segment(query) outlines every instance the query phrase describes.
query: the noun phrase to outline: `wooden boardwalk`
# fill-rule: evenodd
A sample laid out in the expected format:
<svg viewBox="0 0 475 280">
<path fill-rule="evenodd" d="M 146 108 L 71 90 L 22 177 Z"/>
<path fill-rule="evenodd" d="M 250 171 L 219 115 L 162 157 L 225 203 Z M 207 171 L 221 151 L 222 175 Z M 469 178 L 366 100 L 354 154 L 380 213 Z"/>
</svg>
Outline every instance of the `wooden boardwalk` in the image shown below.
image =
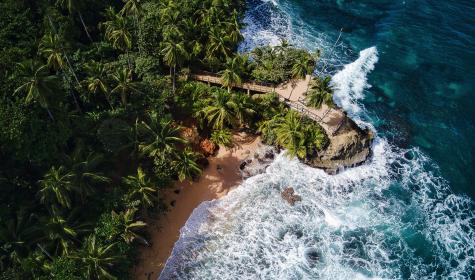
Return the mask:
<svg viewBox="0 0 475 280">
<path fill-rule="evenodd" d="M 287 82 L 276 86 L 270 84 L 246 82 L 234 87 L 246 90 L 249 94 L 250 92 L 261 93 L 267 93 L 276 92 L 279 96 L 280 101 L 285 103 L 292 109 L 297 111 L 320 124 L 326 131 L 329 136 L 337 135 L 336 134 L 346 119 L 345 114 L 339 109 L 332 109 L 325 105 L 318 109 L 306 106 L 304 102 L 305 96 L 308 89 L 311 78 L 308 74 L 305 79 Z M 218 75 L 211 73 L 196 73 L 190 75 L 190 78 L 210 84 L 218 85 L 222 85 L 221 79 Z"/>
</svg>

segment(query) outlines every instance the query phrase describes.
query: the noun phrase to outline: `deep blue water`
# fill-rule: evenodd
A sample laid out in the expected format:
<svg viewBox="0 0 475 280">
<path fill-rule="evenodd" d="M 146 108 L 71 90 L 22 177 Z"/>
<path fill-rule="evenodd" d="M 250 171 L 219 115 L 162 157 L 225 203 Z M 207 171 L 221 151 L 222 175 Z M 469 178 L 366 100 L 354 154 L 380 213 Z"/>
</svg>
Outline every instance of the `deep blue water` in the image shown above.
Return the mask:
<svg viewBox="0 0 475 280">
<path fill-rule="evenodd" d="M 463 0 L 420 0 L 414 1 L 376 0 L 351 1 L 339 0 L 279 0 L 275 1 L 249 1 L 251 7 L 262 5 L 263 12 L 272 2 L 274 6 L 274 19 L 262 20 L 259 27 L 310 49 L 321 48 L 326 56 L 332 51 L 332 65 L 337 66 L 350 61 L 363 49 L 376 45 L 379 53 L 379 62 L 368 78 L 372 88 L 365 92 L 365 98 L 361 101 L 379 132 L 387 135 L 391 140 L 403 147 L 417 146 L 437 163 L 444 177 L 449 180 L 454 191 L 468 193 L 471 197 L 475 196 L 475 125 L 475 2 Z M 337 39 L 341 30 L 341 37 L 336 48 L 330 47 Z"/>
<path fill-rule="evenodd" d="M 281 153 L 265 172 L 247 180 L 221 200 L 203 203 L 195 210 L 185 226 L 159 279 L 222 280 L 249 279 L 290 280 L 327 279 L 475 279 L 475 212 L 474 119 L 475 113 L 474 88 L 475 4 L 468 1 L 385 1 L 248 0 L 249 7 L 245 20 L 243 51 L 262 44 L 277 44 L 282 37 L 295 45 L 311 50 L 322 49 L 324 53 L 315 72 L 331 75 L 335 89 L 334 100 L 360 125 L 370 127 L 376 134 L 373 157 L 364 165 L 346 170 L 334 176 L 306 166 Z M 303 200 L 292 207 L 282 200 L 281 191 L 291 185 Z"/>
</svg>

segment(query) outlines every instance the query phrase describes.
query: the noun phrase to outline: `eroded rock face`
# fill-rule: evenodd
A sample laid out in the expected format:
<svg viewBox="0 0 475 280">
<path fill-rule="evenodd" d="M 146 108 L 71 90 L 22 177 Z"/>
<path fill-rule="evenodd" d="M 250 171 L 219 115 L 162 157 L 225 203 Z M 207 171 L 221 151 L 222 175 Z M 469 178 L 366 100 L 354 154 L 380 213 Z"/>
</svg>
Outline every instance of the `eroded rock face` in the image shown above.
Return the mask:
<svg viewBox="0 0 475 280">
<path fill-rule="evenodd" d="M 291 187 L 286 187 L 281 193 L 282 198 L 288 202 L 291 206 L 294 206 L 296 202 L 300 201 L 302 200 L 300 196 L 295 194 L 295 192 L 293 188 Z"/>
<path fill-rule="evenodd" d="M 316 157 L 306 162 L 310 166 L 323 169 L 330 174 L 335 174 L 339 171 L 347 167 L 352 167 L 357 166 L 365 162 L 371 155 L 371 147 L 374 136 L 372 132 L 368 129 L 360 129 L 355 122 L 347 117 L 345 122 L 335 135 L 329 136 L 330 140 L 330 145 Z"/>
<path fill-rule="evenodd" d="M 210 140 L 208 139 L 204 139 L 200 141 L 199 146 L 202 154 L 206 157 L 214 155 L 217 151 L 219 147 Z"/>
</svg>

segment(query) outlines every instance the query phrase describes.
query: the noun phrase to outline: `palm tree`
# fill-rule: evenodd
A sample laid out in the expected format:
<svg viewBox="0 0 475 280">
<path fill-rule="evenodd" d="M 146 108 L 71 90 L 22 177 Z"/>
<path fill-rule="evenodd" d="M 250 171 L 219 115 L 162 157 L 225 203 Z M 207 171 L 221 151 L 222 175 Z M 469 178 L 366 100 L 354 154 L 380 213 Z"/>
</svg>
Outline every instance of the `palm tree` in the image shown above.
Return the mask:
<svg viewBox="0 0 475 280">
<path fill-rule="evenodd" d="M 141 27 L 139 23 L 139 18 L 142 16 L 143 12 L 140 0 L 122 0 L 124 3 L 124 5 L 120 12 L 120 13 L 123 17 L 124 15 L 131 16 L 134 18 L 135 26 L 135 30 L 138 31 L 134 34 L 138 37 L 140 37 L 141 31 Z M 140 47 L 140 43 L 139 46 L 138 44 L 140 53 L 141 52 Z"/>
<path fill-rule="evenodd" d="M 115 218 L 119 219 L 121 224 L 123 228 L 122 231 L 123 231 L 121 235 L 125 242 L 129 244 L 136 240 L 140 240 L 142 242 L 147 245 L 149 244 L 147 240 L 136 232 L 143 229 L 148 225 L 144 222 L 135 220 L 135 214 L 137 210 L 136 208 L 129 208 L 124 212 L 118 213 L 112 212 L 112 214 Z"/>
<path fill-rule="evenodd" d="M 228 41 L 228 37 L 224 34 L 223 34 L 221 29 L 219 28 L 212 28 L 210 29 L 208 43 L 209 41 L 208 48 L 208 52 L 207 56 L 210 57 L 222 57 L 223 54 L 224 58 L 228 58 L 231 55 L 232 51 L 229 46 Z"/>
<path fill-rule="evenodd" d="M 162 121 L 156 112 L 148 113 L 148 122 L 141 121 L 138 126 L 138 132 L 141 140 L 139 146 L 139 150 L 150 157 L 153 158 L 160 156 L 164 156 L 171 153 L 176 149 L 176 145 L 185 143 L 185 140 L 180 137 L 180 127 L 174 126 L 171 121 Z"/>
<path fill-rule="evenodd" d="M 124 4 L 124 5 L 120 12 L 121 15 L 126 15 L 133 16 L 137 19 L 135 20 L 138 21 L 138 18 L 141 16 L 142 12 L 142 8 L 140 2 L 140 0 L 123 0 Z"/>
<path fill-rule="evenodd" d="M 123 179 L 124 184 L 129 188 L 127 195 L 126 194 L 127 201 L 131 202 L 136 201 L 145 208 L 154 206 L 157 200 L 158 200 L 157 191 L 155 187 L 147 177 L 147 176 L 140 166 L 137 170 L 137 174 L 128 176 Z"/>
<path fill-rule="evenodd" d="M 117 69 L 116 72 L 111 75 L 112 80 L 116 83 L 115 87 L 112 89 L 111 93 L 120 94 L 122 104 L 125 106 L 127 105 L 127 96 L 131 93 L 135 92 L 139 92 L 140 91 L 136 88 L 136 84 L 132 79 L 132 72 L 130 69 L 124 68 L 122 69 Z"/>
<path fill-rule="evenodd" d="M 307 154 L 305 143 L 305 135 L 302 128 L 300 115 L 294 110 L 289 110 L 285 117 L 279 120 L 277 124 L 275 129 L 277 142 L 281 145 L 287 149 L 287 153 L 292 157 L 299 156 L 297 157 L 304 158 Z"/>
<path fill-rule="evenodd" d="M 86 87 L 89 93 L 95 94 L 101 91 L 104 95 L 111 108 L 113 109 L 112 102 L 111 104 L 109 93 L 109 89 L 106 80 L 106 70 L 105 66 L 101 63 L 92 61 L 85 66 L 87 74 L 88 72 L 88 77 L 82 82 Z"/>
<path fill-rule="evenodd" d="M 6 260 L 17 264 L 32 251 L 32 247 L 42 238 L 41 232 L 38 223 L 37 217 L 25 208 L 22 208 L 11 217 L 7 217 L 5 214 L 0 221 L 0 245 L 0 256 L 2 255 L 6 256 Z"/>
<path fill-rule="evenodd" d="M 188 147 L 180 153 L 179 153 L 174 161 L 174 165 L 178 173 L 178 177 L 181 182 L 187 178 L 191 179 L 201 174 L 201 169 L 196 161 L 198 157 L 198 155 L 192 151 L 190 147 Z"/>
<path fill-rule="evenodd" d="M 65 166 L 71 175 L 70 181 L 75 186 L 75 190 L 80 196 L 82 201 L 84 202 L 86 198 L 95 192 L 95 185 L 110 182 L 110 179 L 106 177 L 103 173 L 97 170 L 103 159 L 102 155 L 97 154 L 93 152 L 85 153 L 80 145 L 79 145 L 71 155 L 66 155 L 64 161 Z"/>
<path fill-rule="evenodd" d="M 241 93 L 231 95 L 233 100 L 236 105 L 235 110 L 236 116 L 242 125 L 243 124 L 251 117 L 256 113 L 255 108 L 254 110 L 255 105 L 250 97 L 246 95 Z"/>
<path fill-rule="evenodd" d="M 244 70 L 243 61 L 243 59 L 238 55 L 237 55 L 233 58 L 227 58 L 225 66 L 227 67 L 223 70 L 218 73 L 221 75 L 221 80 L 224 87 L 227 87 L 228 93 L 230 93 L 233 86 L 241 85 L 242 81 L 241 76 Z"/>
<path fill-rule="evenodd" d="M 234 126 L 238 123 L 238 119 L 236 115 L 236 108 L 238 107 L 234 100 L 230 97 L 233 97 L 227 92 L 222 90 L 218 90 L 212 93 L 213 97 L 210 104 L 202 109 L 199 113 L 203 115 L 207 120 L 213 129 L 221 129 L 227 125 Z"/>
<path fill-rule="evenodd" d="M 238 43 L 243 39 L 243 35 L 241 34 L 239 20 L 238 16 L 238 12 L 234 9 L 232 14 L 232 18 L 230 22 L 228 24 L 227 22 L 228 32 L 228 37 L 233 44 L 237 44 Z"/>
<path fill-rule="evenodd" d="M 38 193 L 41 203 L 50 206 L 54 211 L 57 204 L 67 208 L 71 208 L 71 193 L 73 189 L 72 181 L 73 175 L 71 172 L 66 171 L 65 167 L 61 166 L 58 168 L 52 166 L 49 171 L 45 174 L 43 179 L 39 181 L 40 189 Z"/>
<path fill-rule="evenodd" d="M 50 75 L 48 69 L 47 65 L 40 65 L 35 61 L 30 60 L 19 64 L 23 84 L 16 89 L 14 93 L 23 92 L 27 93 L 25 100 L 27 104 L 33 101 L 39 102 L 40 106 L 46 109 L 51 119 L 55 120 L 50 110 L 50 103 L 54 93 L 59 89 L 59 84 L 58 77 L 54 75 Z"/>
<path fill-rule="evenodd" d="M 93 42 L 92 38 L 88 31 L 87 27 L 84 21 L 81 11 L 83 2 L 85 1 L 77 0 L 58 0 L 57 3 L 59 5 L 63 8 L 66 9 L 69 13 L 71 15 L 75 12 L 77 12 L 82 25 L 84 29 L 87 36 L 91 43 Z"/>
<path fill-rule="evenodd" d="M 105 36 L 107 40 L 111 43 L 113 47 L 126 53 L 128 59 L 129 69 L 131 69 L 131 63 L 130 58 L 129 51 L 132 47 L 132 37 L 129 30 L 129 22 L 127 18 L 115 13 L 114 8 L 110 8 L 105 12 L 107 13 L 108 21 L 104 22 L 103 25 L 105 28 Z"/>
<path fill-rule="evenodd" d="M 292 67 L 292 77 L 296 79 L 304 79 L 307 75 L 312 73 L 315 62 L 311 57 L 302 55 L 297 59 Z"/>
<path fill-rule="evenodd" d="M 83 224 L 79 222 L 79 218 L 80 208 L 77 208 L 73 211 L 65 218 L 61 215 L 52 213 L 52 215 L 44 220 L 43 223 L 45 227 L 45 232 L 51 244 L 50 244 L 53 251 L 56 255 L 69 255 L 71 251 L 71 247 L 80 242 L 79 235 L 86 233 L 90 231 L 90 226 L 87 224 Z"/>
<path fill-rule="evenodd" d="M 233 145 L 233 137 L 231 131 L 228 129 L 220 129 L 212 132 L 210 140 L 217 145 L 222 145 L 226 147 L 232 147 Z"/>
<path fill-rule="evenodd" d="M 116 255 L 114 251 L 115 250 L 116 242 L 109 245 L 105 245 L 97 244 L 95 234 L 86 239 L 85 244 L 82 250 L 78 252 L 79 253 L 71 258 L 78 259 L 82 261 L 85 267 L 84 268 L 87 279 L 118 279 L 109 272 L 112 267 L 122 258 L 120 255 Z"/>
<path fill-rule="evenodd" d="M 48 14 L 47 17 L 54 33 L 50 33 L 45 35 L 42 40 L 40 44 L 39 49 L 40 54 L 47 56 L 48 60 L 48 65 L 57 71 L 60 69 L 64 69 L 64 62 L 62 59 L 63 55 L 68 66 L 67 70 L 71 71 L 71 73 L 75 80 L 78 86 L 80 86 L 80 82 L 67 54 L 65 50 L 66 48 L 66 44 L 61 36 L 58 34 L 51 18 Z M 77 110 L 81 111 L 75 92 L 71 90 L 70 92 L 72 96 Z"/>
<path fill-rule="evenodd" d="M 188 55 L 184 45 L 184 41 L 176 42 L 178 41 L 173 39 L 169 39 L 163 43 L 163 47 L 161 53 L 162 53 L 165 64 L 170 67 L 170 75 L 172 79 L 172 92 L 175 92 L 176 88 L 176 68 L 182 64 L 185 59 L 187 59 Z"/>
<path fill-rule="evenodd" d="M 332 77 L 328 76 L 324 78 L 316 77 L 312 80 L 309 90 L 306 97 L 307 105 L 317 108 L 321 108 L 322 105 L 325 104 L 331 108 L 334 107 L 333 98 L 333 88 L 331 84 L 331 78 Z"/>
<path fill-rule="evenodd" d="M 61 37 L 57 34 L 47 33 L 42 38 L 40 42 L 39 49 L 39 53 L 47 59 L 47 65 L 54 70 L 57 71 L 64 68 L 65 63 L 63 59 L 63 47 L 65 43 Z"/>
</svg>

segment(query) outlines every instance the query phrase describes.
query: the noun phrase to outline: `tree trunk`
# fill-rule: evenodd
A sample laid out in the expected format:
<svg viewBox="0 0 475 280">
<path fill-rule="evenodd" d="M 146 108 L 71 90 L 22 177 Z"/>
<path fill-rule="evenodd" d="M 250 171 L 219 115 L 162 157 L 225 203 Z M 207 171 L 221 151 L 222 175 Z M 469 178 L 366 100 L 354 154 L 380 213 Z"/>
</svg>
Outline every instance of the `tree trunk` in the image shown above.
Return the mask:
<svg viewBox="0 0 475 280">
<path fill-rule="evenodd" d="M 86 26 L 81 13 L 82 12 L 78 11 L 79 17 L 85 31 L 87 36 L 91 43 L 93 42 L 92 38 L 89 33 L 87 29 L 87 26 Z"/>
<path fill-rule="evenodd" d="M 172 92 L 175 93 L 176 87 L 176 66 L 173 66 L 171 69 L 172 72 L 173 70 L 172 77 Z"/>
<path fill-rule="evenodd" d="M 132 65 L 130 56 L 130 52 L 128 50 L 126 51 L 128 66 L 129 70 L 132 70 Z"/>
<path fill-rule="evenodd" d="M 109 97 L 107 93 L 104 93 L 106 99 L 112 110 L 114 110 L 114 109 L 111 102 Z"/>
<path fill-rule="evenodd" d="M 54 123 L 55 120 L 50 110 L 48 109 L 50 108 L 46 108 L 47 111 L 49 116 Z"/>
<path fill-rule="evenodd" d="M 121 93 L 121 99 L 124 106 L 125 108 L 127 105 L 127 95 L 125 91 Z"/>
<path fill-rule="evenodd" d="M 80 83 L 76 74 L 73 68 L 72 69 L 72 64 L 71 64 L 68 56 L 64 50 L 63 46 L 61 46 L 61 49 L 68 65 L 68 67 L 71 71 L 79 87 L 80 87 Z M 76 108 L 80 113 L 81 111 L 79 104 L 75 95 L 74 92 L 71 92 Z M 53 30 L 56 35 L 57 33 L 56 29 L 52 21 L 50 16 L 48 14 L 48 19 Z"/>
</svg>

